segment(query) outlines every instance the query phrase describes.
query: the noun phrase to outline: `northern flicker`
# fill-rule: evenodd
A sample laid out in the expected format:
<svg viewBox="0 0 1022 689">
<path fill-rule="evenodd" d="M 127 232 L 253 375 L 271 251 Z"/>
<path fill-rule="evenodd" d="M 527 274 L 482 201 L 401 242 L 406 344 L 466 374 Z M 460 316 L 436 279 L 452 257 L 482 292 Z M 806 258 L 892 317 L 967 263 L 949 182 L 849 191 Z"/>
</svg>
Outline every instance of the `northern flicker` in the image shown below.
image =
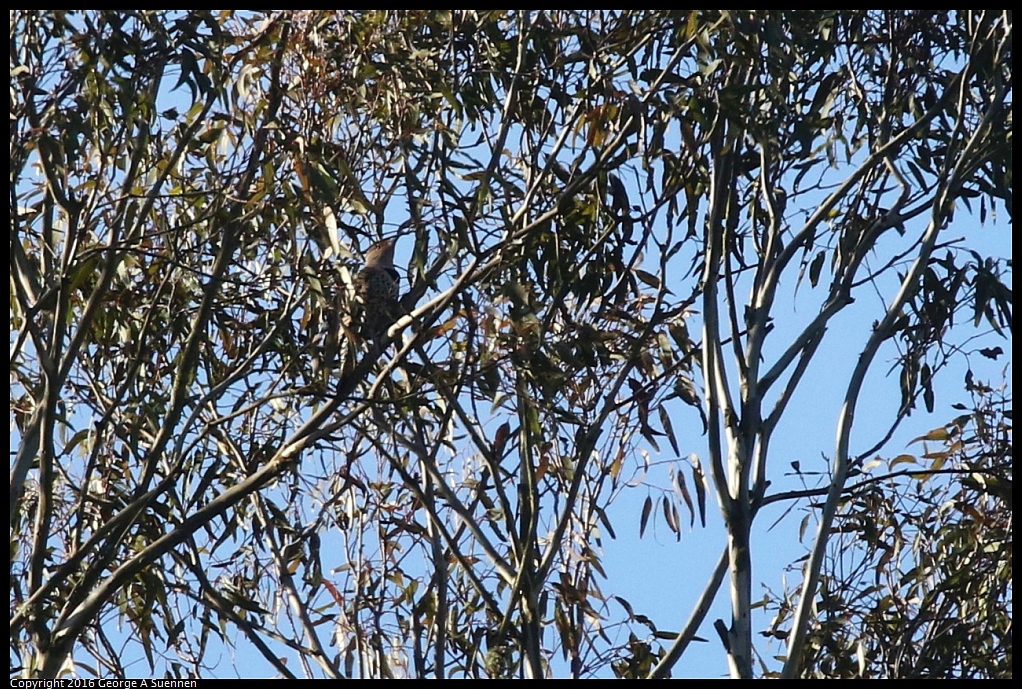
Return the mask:
<svg viewBox="0 0 1022 689">
<path fill-rule="evenodd" d="M 364 341 L 374 342 L 384 335 L 389 325 L 396 319 L 398 308 L 399 275 L 393 263 L 396 238 L 379 240 L 371 245 L 365 253 L 365 266 L 355 275 L 349 296 L 347 312 L 341 320 L 342 326 L 340 336 L 342 346 L 340 368 L 343 373 L 355 366 L 355 358 L 352 354 L 357 344 Z"/>
<path fill-rule="evenodd" d="M 365 265 L 356 276 L 354 280 L 348 315 L 344 318 L 344 326 L 350 333 L 367 340 L 373 340 L 381 336 L 396 317 L 399 280 L 399 275 L 393 264 L 396 239 L 391 238 L 379 241 L 370 246 L 365 255 Z"/>
<path fill-rule="evenodd" d="M 326 370 L 316 364 L 317 356 L 313 361 L 315 370 L 327 371 L 336 363 L 339 354 L 339 369 L 345 373 L 354 365 L 355 357 L 350 355 L 358 343 L 377 340 L 397 316 L 399 275 L 393 265 L 395 238 L 377 241 L 365 252 L 365 265 L 355 276 L 346 300 L 337 298 L 336 311 L 327 320 L 327 332 L 321 336 L 321 347 L 322 361 L 328 365 Z"/>
</svg>

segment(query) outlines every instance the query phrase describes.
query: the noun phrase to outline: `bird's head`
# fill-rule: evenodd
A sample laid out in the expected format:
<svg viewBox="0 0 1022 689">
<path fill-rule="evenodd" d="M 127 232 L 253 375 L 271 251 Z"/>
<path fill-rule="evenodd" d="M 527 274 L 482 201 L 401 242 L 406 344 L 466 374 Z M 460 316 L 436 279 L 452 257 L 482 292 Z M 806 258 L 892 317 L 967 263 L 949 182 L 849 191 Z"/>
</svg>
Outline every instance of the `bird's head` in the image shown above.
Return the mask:
<svg viewBox="0 0 1022 689">
<path fill-rule="evenodd" d="M 394 253 L 397 237 L 380 240 L 371 245 L 365 252 L 365 265 L 387 269 L 393 268 Z"/>
</svg>

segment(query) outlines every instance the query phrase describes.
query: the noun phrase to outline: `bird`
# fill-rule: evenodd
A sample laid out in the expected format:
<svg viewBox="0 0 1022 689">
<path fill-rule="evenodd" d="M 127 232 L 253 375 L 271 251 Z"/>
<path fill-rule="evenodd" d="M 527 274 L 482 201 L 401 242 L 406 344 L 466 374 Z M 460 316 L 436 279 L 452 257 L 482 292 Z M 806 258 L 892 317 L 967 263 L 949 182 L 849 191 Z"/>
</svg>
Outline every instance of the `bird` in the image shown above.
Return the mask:
<svg viewBox="0 0 1022 689">
<path fill-rule="evenodd" d="M 349 311 L 343 322 L 347 331 L 365 340 L 374 341 L 378 339 L 395 319 L 398 303 L 399 284 L 400 276 L 393 264 L 396 237 L 377 241 L 366 250 L 364 267 L 357 273 L 352 285 Z"/>
<path fill-rule="evenodd" d="M 365 342 L 375 343 L 380 340 L 397 317 L 400 276 L 393 263 L 396 238 L 388 238 L 375 242 L 366 250 L 364 265 L 354 278 L 348 292 L 347 311 L 340 320 L 340 328 L 335 341 L 341 346 L 339 368 L 343 375 L 355 367 L 355 348 Z"/>
<path fill-rule="evenodd" d="M 396 237 L 375 242 L 367 249 L 363 266 L 356 275 L 344 296 L 341 292 L 335 293 L 333 308 L 324 310 L 323 322 L 327 328 L 314 338 L 315 351 L 312 361 L 313 376 L 329 375 L 329 370 L 336 366 L 343 374 L 354 368 L 355 358 L 352 353 L 359 344 L 378 341 L 396 317 L 398 309 L 399 275 L 393 264 Z"/>
</svg>

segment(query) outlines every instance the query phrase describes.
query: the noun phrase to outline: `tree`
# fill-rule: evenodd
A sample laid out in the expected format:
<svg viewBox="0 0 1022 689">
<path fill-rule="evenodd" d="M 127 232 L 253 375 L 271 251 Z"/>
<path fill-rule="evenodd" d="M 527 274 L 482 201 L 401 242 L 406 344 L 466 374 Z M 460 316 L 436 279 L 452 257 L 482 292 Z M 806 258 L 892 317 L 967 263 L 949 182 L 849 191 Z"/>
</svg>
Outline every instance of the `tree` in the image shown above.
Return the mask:
<svg viewBox="0 0 1022 689">
<path fill-rule="evenodd" d="M 796 675 L 816 648 L 812 615 L 833 522 L 864 459 L 880 451 L 920 400 L 932 412 L 941 374 L 955 357 L 977 350 L 977 341 L 953 339 L 963 319 L 1004 335 L 1012 320 L 1004 265 L 953 239 L 958 216 L 1011 210 L 1011 16 L 992 12 L 286 12 L 50 12 L 11 16 L 11 415 L 11 583 L 12 673 L 49 678 L 67 672 L 130 677 L 143 656 L 149 671 L 178 676 L 216 671 L 222 644 L 247 644 L 282 676 L 418 676 L 667 675 L 691 640 L 726 577 L 733 619 L 716 624 L 734 677 L 754 674 L 750 529 L 779 470 L 769 446 L 821 345 L 851 313 L 874 318 L 848 379 L 819 525 L 794 608 L 785 674 Z M 674 487 L 651 487 L 640 520 L 644 529 L 657 505 L 668 528 L 680 534 L 682 509 L 705 516 L 705 485 L 717 496 L 728 545 L 687 626 L 637 615 L 623 597 L 604 593 L 601 543 L 616 532 L 607 511 L 645 451 L 671 449 Z M 395 234 L 407 253 L 399 319 L 339 371 L 314 367 L 343 314 L 358 250 Z M 895 358 L 902 385 L 886 429 L 852 445 L 852 425 L 864 383 L 881 355 Z M 706 445 L 702 460 L 682 461 L 679 438 Z"/>
<path fill-rule="evenodd" d="M 1011 532 L 1011 399 L 985 385 L 969 382 L 975 402 L 972 409 L 956 404 L 965 413 L 914 441 L 928 447 L 922 458 L 906 453 L 890 459 L 888 474 L 864 476 L 850 489 L 827 557 L 802 672 L 810 676 L 843 677 L 1010 678 L 1012 673 L 1011 628 L 1012 543 Z M 790 600 L 777 600 L 776 630 L 784 626 L 791 611 Z M 935 481 L 943 475 L 955 477 L 951 482 Z"/>
</svg>

